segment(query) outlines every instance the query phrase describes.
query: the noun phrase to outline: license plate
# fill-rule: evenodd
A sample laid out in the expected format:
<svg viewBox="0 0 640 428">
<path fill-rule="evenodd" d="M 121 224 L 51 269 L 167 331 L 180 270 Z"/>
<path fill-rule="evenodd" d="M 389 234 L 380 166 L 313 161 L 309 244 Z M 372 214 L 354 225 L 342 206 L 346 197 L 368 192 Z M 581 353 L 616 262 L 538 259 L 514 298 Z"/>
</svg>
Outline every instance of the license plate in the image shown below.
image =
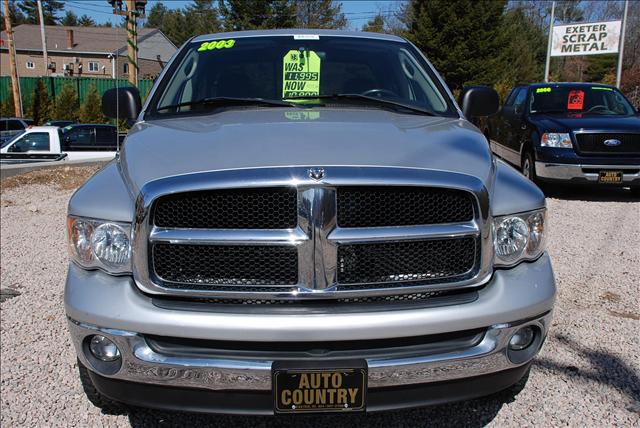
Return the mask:
<svg viewBox="0 0 640 428">
<path fill-rule="evenodd" d="M 327 368 L 321 367 L 287 368 L 274 363 L 273 376 L 274 409 L 276 413 L 351 412 L 364 411 L 366 406 L 367 371 L 366 364 L 357 364 L 357 367 L 349 366 Z"/>
<path fill-rule="evenodd" d="M 600 171 L 599 176 L 599 182 L 602 183 L 621 183 L 623 178 L 623 174 L 622 171 Z"/>
</svg>

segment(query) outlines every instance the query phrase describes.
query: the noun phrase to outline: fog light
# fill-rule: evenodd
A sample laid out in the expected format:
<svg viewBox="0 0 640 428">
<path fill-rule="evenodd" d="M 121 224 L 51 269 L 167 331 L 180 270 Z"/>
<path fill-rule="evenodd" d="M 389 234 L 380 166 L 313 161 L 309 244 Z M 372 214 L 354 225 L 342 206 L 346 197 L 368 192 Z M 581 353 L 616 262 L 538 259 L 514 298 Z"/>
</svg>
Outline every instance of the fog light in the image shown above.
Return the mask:
<svg viewBox="0 0 640 428">
<path fill-rule="evenodd" d="M 120 352 L 117 346 L 109 339 L 101 335 L 94 335 L 91 339 L 89 346 L 91 353 L 98 359 L 105 362 L 109 362 L 114 361 L 120 358 Z"/>
<path fill-rule="evenodd" d="M 534 329 L 530 326 L 526 326 L 518 330 L 511 338 L 509 342 L 509 349 L 516 351 L 522 350 L 530 346 L 533 342 L 535 337 L 535 333 Z"/>
</svg>

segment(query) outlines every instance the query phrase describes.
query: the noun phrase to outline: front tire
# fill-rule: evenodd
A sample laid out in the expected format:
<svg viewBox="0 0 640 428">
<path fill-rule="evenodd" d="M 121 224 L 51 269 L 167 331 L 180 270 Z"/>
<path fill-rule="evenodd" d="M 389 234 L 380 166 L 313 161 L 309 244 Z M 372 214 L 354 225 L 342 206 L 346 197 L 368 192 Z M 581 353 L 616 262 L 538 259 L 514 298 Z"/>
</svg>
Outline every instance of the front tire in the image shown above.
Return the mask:
<svg viewBox="0 0 640 428">
<path fill-rule="evenodd" d="M 126 411 L 126 406 L 123 404 L 108 398 L 101 394 L 94 385 L 89 373 L 89 369 L 78 360 L 77 362 L 78 366 L 79 375 L 82 387 L 89 401 L 95 406 L 101 409 L 104 413 L 113 414 L 120 414 Z"/>
<path fill-rule="evenodd" d="M 521 166 L 521 173 L 527 178 L 533 182 L 537 181 L 535 170 L 535 162 L 534 157 L 532 151 L 528 150 L 522 155 Z"/>
<path fill-rule="evenodd" d="M 638 187 L 630 187 L 631 195 L 635 197 L 640 197 L 640 186 Z"/>
</svg>

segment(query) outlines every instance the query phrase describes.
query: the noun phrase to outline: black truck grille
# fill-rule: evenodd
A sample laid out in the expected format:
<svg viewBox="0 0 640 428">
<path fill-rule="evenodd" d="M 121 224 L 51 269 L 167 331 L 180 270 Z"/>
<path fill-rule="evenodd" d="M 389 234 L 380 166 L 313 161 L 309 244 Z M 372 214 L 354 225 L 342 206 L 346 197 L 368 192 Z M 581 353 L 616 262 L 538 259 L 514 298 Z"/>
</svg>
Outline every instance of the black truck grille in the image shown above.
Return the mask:
<svg viewBox="0 0 640 428">
<path fill-rule="evenodd" d="M 407 283 L 404 285 L 415 285 L 437 281 L 461 280 L 473 274 L 479 252 L 476 248 L 476 239 L 469 237 L 462 238 L 368 244 L 343 245 L 338 248 L 338 281 L 340 289 L 350 289 L 357 288 L 356 284 L 361 284 L 370 289 L 372 284 Z"/>
<path fill-rule="evenodd" d="M 295 247 L 277 246 L 232 246 L 165 244 L 154 244 L 152 258 L 155 271 L 167 288 L 179 288 L 200 289 L 215 288 L 219 285 L 228 285 L 249 286 L 242 291 L 252 291 L 251 286 L 274 285 L 295 285 L 298 281 L 298 270 L 297 251 Z M 256 287 L 254 291 L 264 289 Z"/>
<path fill-rule="evenodd" d="M 155 225 L 161 227 L 184 228 L 231 229 L 281 229 L 294 228 L 297 223 L 297 194 L 295 188 L 263 188 L 259 189 L 246 189 L 218 190 L 182 193 L 162 197 L 156 202 L 154 216 Z"/>
<path fill-rule="evenodd" d="M 577 144 L 578 153 L 585 155 L 629 155 L 640 156 L 640 133 L 576 133 L 575 136 Z M 617 140 L 620 144 L 604 144 L 608 140 Z"/>
<path fill-rule="evenodd" d="M 337 193 L 338 205 L 338 226 L 343 227 L 369 227 L 392 226 L 421 225 L 469 221 L 473 219 L 473 201 L 470 193 L 464 191 L 449 189 L 414 187 L 344 187 L 339 189 Z"/>
</svg>

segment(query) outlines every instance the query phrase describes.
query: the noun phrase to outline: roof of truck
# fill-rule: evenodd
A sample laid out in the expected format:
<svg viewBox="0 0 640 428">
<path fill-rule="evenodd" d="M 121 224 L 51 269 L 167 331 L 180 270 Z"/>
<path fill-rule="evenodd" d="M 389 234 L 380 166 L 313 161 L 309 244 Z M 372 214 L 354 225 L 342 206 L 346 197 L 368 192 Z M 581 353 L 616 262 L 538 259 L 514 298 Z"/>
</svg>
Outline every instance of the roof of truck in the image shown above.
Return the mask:
<svg viewBox="0 0 640 428">
<path fill-rule="evenodd" d="M 246 37 L 277 36 L 292 36 L 296 35 L 349 37 L 358 38 L 364 38 L 384 40 L 400 42 L 407 42 L 405 39 L 395 35 L 369 32 L 363 32 L 323 29 L 279 29 L 275 30 L 260 30 L 240 31 L 219 33 L 196 36 L 192 41 L 196 42 L 214 39 L 239 38 Z"/>
</svg>

